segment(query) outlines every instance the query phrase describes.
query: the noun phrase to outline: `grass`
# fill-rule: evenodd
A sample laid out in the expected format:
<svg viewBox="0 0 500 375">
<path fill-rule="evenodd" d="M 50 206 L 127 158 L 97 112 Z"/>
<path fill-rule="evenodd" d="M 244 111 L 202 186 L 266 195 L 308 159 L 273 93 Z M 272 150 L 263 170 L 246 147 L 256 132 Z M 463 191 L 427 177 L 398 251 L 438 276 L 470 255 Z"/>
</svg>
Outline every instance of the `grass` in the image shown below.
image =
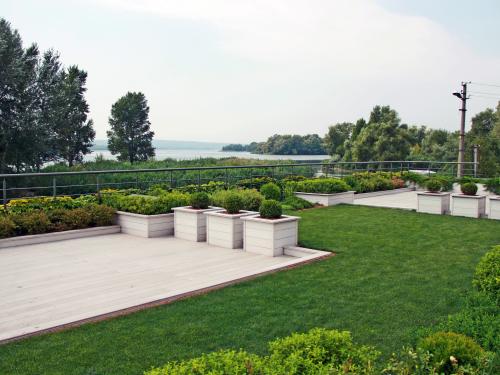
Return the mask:
<svg viewBox="0 0 500 375">
<path fill-rule="evenodd" d="M 300 238 L 303 246 L 335 251 L 337 255 L 324 261 L 271 275 L 187 300 L 63 332 L 36 337 L 0 347 L 0 374 L 100 374 L 137 374 L 171 360 L 191 357 L 221 348 L 242 348 L 259 353 L 265 353 L 266 342 L 276 337 L 316 327 L 336 328 L 351 331 L 357 342 L 374 345 L 386 355 L 413 341 L 417 327 L 433 325 L 462 307 L 465 292 L 470 289 L 474 269 L 481 256 L 493 245 L 500 243 L 500 222 L 495 221 L 428 215 L 399 210 L 353 206 L 338 206 L 301 211 Z"/>
</svg>

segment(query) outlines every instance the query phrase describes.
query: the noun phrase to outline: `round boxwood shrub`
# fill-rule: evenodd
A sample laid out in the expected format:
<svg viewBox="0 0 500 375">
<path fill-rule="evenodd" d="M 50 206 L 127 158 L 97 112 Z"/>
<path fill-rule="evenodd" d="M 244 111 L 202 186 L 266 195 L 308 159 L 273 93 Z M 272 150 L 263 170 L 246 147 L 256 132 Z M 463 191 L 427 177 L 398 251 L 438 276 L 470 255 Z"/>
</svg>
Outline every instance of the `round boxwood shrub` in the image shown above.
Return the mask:
<svg viewBox="0 0 500 375">
<path fill-rule="evenodd" d="M 209 207 L 210 203 L 210 199 L 207 193 L 203 192 L 196 192 L 191 195 L 190 204 L 191 202 L 191 207 L 195 209 L 206 209 Z"/>
<path fill-rule="evenodd" d="M 476 184 L 472 182 L 467 182 L 462 184 L 461 185 L 461 190 L 463 194 L 472 196 L 477 194 L 478 188 Z"/>
<path fill-rule="evenodd" d="M 500 246 L 496 246 L 483 256 L 476 268 L 473 281 L 473 285 L 480 291 L 484 292 L 493 300 L 500 304 Z"/>
<path fill-rule="evenodd" d="M 474 340 L 464 335 L 452 332 L 438 332 L 425 338 L 419 343 L 418 348 L 422 350 L 427 351 L 432 355 L 432 363 L 435 367 L 438 373 L 453 374 L 453 366 L 465 366 L 469 365 L 475 367 L 481 366 L 486 353 Z"/>
<path fill-rule="evenodd" d="M 268 183 L 264 185 L 260 188 L 261 195 L 262 194 L 263 195 L 265 199 L 271 200 L 280 200 L 281 196 L 281 191 L 279 187 L 279 186 L 274 183 Z"/>
<path fill-rule="evenodd" d="M 261 205 L 259 209 L 260 216 L 263 218 L 270 219 L 276 219 L 281 217 L 282 213 L 282 208 L 279 202 L 275 200 L 264 200 Z"/>
<path fill-rule="evenodd" d="M 425 184 L 426 189 L 430 192 L 431 192 L 435 193 L 440 191 L 442 189 L 442 185 L 440 181 L 437 179 L 432 178 L 428 180 L 427 180 Z"/>
<path fill-rule="evenodd" d="M 227 195 L 223 203 L 223 208 L 225 208 L 227 213 L 230 214 L 237 214 L 243 207 L 243 200 L 240 195 L 236 191 L 232 191 L 231 193 Z"/>
</svg>

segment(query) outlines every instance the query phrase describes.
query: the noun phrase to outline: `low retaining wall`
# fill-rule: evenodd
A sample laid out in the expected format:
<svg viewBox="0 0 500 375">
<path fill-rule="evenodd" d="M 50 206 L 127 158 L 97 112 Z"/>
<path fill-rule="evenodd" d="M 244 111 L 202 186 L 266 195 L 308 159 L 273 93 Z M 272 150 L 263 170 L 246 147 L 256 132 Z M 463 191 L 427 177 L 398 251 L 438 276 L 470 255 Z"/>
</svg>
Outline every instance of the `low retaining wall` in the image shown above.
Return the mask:
<svg viewBox="0 0 500 375">
<path fill-rule="evenodd" d="M 113 225 L 111 226 L 106 226 L 89 228 L 74 230 L 33 235 L 29 235 L 0 239 L 0 248 L 28 245 L 66 240 L 80 238 L 109 234 L 120 233 L 121 229 L 119 225 Z"/>
<path fill-rule="evenodd" d="M 401 193 L 410 192 L 415 191 L 415 188 L 407 187 L 409 188 L 402 188 L 390 190 L 386 190 L 371 192 L 355 194 L 353 199 L 358 199 L 369 198 L 379 196 L 389 195 Z"/>
<path fill-rule="evenodd" d="M 308 201 L 314 204 L 320 204 L 324 206 L 331 206 L 339 204 L 352 204 L 354 201 L 354 191 L 346 191 L 348 192 L 334 193 L 330 194 L 318 193 L 294 192 L 294 195 L 298 197 Z"/>
</svg>

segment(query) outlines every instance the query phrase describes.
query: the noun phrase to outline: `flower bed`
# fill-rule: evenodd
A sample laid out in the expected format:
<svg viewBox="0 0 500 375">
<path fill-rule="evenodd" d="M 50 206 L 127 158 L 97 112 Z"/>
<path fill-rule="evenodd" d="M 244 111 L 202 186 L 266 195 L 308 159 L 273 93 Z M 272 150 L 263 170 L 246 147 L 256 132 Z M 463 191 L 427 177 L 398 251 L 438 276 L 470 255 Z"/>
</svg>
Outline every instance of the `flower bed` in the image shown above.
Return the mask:
<svg viewBox="0 0 500 375">
<path fill-rule="evenodd" d="M 336 178 L 320 178 L 287 183 L 287 189 L 293 190 L 295 196 L 303 199 L 315 204 L 320 204 L 328 206 L 344 203 L 353 203 L 354 199 L 354 191 L 349 191 L 350 187 L 344 180 Z"/>
</svg>

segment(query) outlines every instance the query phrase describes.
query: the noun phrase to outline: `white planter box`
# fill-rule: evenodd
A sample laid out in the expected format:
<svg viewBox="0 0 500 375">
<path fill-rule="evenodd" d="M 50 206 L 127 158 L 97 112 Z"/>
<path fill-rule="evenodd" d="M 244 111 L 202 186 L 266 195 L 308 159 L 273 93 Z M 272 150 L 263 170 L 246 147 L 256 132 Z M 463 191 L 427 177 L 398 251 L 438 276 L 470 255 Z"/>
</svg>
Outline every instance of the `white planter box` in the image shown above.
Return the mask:
<svg viewBox="0 0 500 375">
<path fill-rule="evenodd" d="M 194 209 L 189 206 L 181 207 L 173 208 L 174 214 L 174 233 L 176 238 L 198 242 L 202 242 L 206 241 L 206 216 L 204 213 L 212 211 L 219 211 L 223 209 L 216 207 L 210 207 L 206 209 Z"/>
<path fill-rule="evenodd" d="M 407 187 L 409 188 L 401 188 L 389 190 L 373 191 L 375 192 L 359 193 L 355 194 L 354 197 L 356 199 L 369 198 L 379 196 L 391 195 L 396 194 L 415 191 L 415 188 L 411 188 Z"/>
<path fill-rule="evenodd" d="M 241 211 L 237 214 L 228 214 L 224 211 L 211 211 L 205 213 L 206 217 L 206 223 L 207 243 L 211 245 L 233 249 L 243 248 L 243 222 L 240 218 L 251 215 L 255 215 L 258 213 L 251 211 Z"/>
<path fill-rule="evenodd" d="M 0 239 L 0 248 L 28 245 L 66 240 L 72 239 L 89 237 L 101 235 L 119 233 L 121 228 L 117 225 L 113 225 L 109 226 L 105 226 L 81 229 L 64 231 L 33 235 L 29 235 Z"/>
<path fill-rule="evenodd" d="M 347 192 L 337 193 L 331 194 L 311 193 L 299 192 L 295 192 L 294 195 L 298 197 L 306 200 L 314 204 L 320 204 L 326 206 L 331 206 L 339 204 L 354 204 L 354 191 L 349 191 Z"/>
<path fill-rule="evenodd" d="M 122 233 L 124 233 L 136 236 L 148 238 L 173 235 L 174 229 L 174 213 L 151 215 L 145 215 L 120 211 L 117 211 L 117 224 L 121 226 Z"/>
<path fill-rule="evenodd" d="M 444 192 L 417 192 L 417 212 L 423 213 L 436 214 L 447 214 L 450 210 L 450 193 Z"/>
<path fill-rule="evenodd" d="M 260 254 L 274 257 L 283 255 L 284 248 L 290 246 L 296 246 L 298 242 L 298 223 L 299 217 L 289 216 L 284 215 L 279 219 L 264 219 L 257 216 L 247 216 L 240 219 L 244 222 L 243 233 L 243 247 L 245 251 L 252 253 Z"/>
<path fill-rule="evenodd" d="M 492 219 L 500 220 L 500 196 L 490 196 L 489 199 L 489 211 L 488 216 L 491 220 Z"/>
<path fill-rule="evenodd" d="M 475 218 L 479 218 L 485 215 L 485 209 L 486 197 L 478 195 L 472 196 L 461 194 L 452 194 L 451 197 L 452 204 L 451 212 L 453 216 L 462 216 Z"/>
</svg>

